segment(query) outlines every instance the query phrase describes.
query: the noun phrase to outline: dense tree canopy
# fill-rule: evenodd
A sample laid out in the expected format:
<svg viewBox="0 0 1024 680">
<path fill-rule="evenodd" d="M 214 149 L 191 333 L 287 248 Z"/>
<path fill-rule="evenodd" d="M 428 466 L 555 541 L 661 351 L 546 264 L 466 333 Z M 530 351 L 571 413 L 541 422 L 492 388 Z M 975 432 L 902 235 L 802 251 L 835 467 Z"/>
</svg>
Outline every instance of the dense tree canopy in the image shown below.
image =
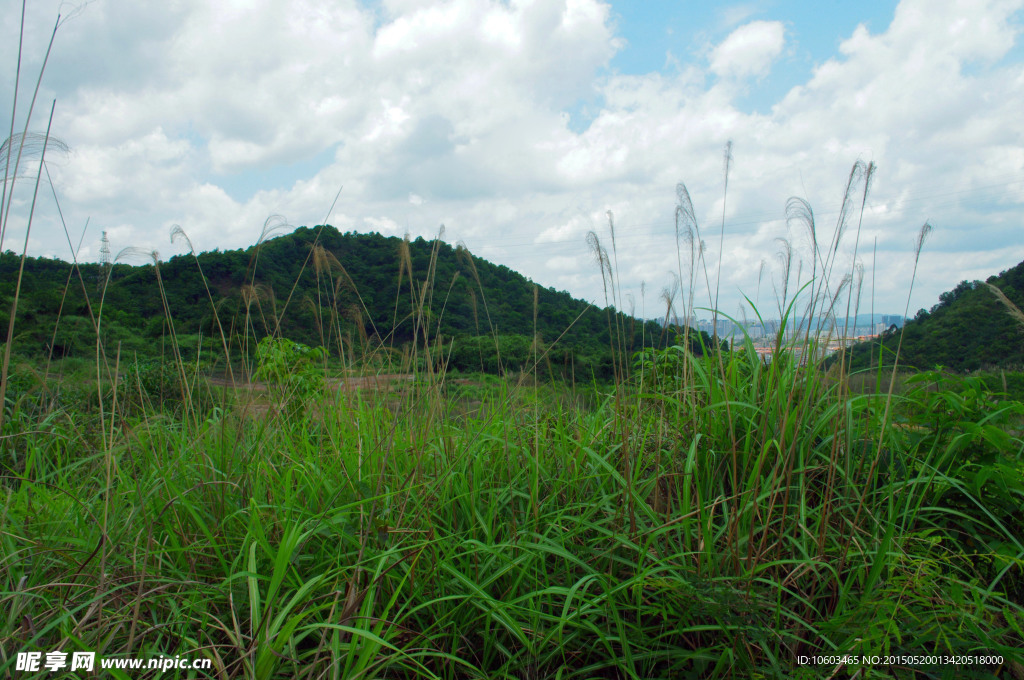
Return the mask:
<svg viewBox="0 0 1024 680">
<path fill-rule="evenodd" d="M 407 240 L 375 234 L 341 233 L 330 226 L 299 229 L 246 249 L 189 254 L 140 265 L 117 264 L 107 270 L 94 263 L 77 267 L 56 259 L 27 258 L 16 324 L 16 350 L 26 354 L 87 355 L 95 349 L 97 318 L 106 347 L 120 342 L 122 351 L 150 353 L 155 340 L 174 334 L 213 349 L 220 345 L 220 328 L 233 347 L 250 346 L 273 333 L 339 355 L 369 347 L 395 347 L 437 339 L 456 342 L 453 367 L 499 371 L 520 363 L 523 346 L 532 347 L 535 338 L 553 369 L 599 374 L 609 371 L 611 347 L 619 348 L 625 357 L 642 346 L 663 346 L 671 340 L 659 325 L 590 306 L 566 293 L 538 286 L 505 266 L 493 264 L 440 241 Z M 6 324 L 17 284 L 20 256 L 10 252 L 0 255 L 0 323 Z M 484 338 L 491 338 L 489 353 L 483 351 Z M 504 348 L 509 354 L 499 362 L 497 356 Z"/>
<path fill-rule="evenodd" d="M 984 283 L 979 281 L 962 281 L 952 290 L 940 295 L 939 302 L 929 310 L 920 310 L 913 320 L 906 322 L 899 364 L 919 369 L 930 369 L 940 366 L 957 371 L 972 371 L 991 367 L 1014 368 L 1024 366 L 1024 326 L 990 287 L 995 286 L 1004 294 L 1011 305 L 1024 308 L 1024 262 L 991 278 Z M 853 348 L 853 368 L 863 368 L 880 360 L 890 365 L 900 339 L 900 331 L 890 331 L 874 342 L 859 344 Z"/>
</svg>

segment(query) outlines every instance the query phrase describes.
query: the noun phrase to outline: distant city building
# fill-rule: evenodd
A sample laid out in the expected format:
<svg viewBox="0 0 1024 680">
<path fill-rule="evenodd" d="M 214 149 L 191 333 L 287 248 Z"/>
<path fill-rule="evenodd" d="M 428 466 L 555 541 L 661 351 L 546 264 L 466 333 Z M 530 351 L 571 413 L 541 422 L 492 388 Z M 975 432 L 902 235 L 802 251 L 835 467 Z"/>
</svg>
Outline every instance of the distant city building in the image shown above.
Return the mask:
<svg viewBox="0 0 1024 680">
<path fill-rule="evenodd" d="M 899 315 L 885 315 L 875 314 L 873 323 L 869 314 L 852 317 L 845 321 L 839 318 L 822 316 L 814 319 L 790 319 L 786 327 L 785 337 L 788 339 L 799 338 L 808 334 L 840 344 L 836 346 L 847 346 L 853 342 L 880 335 L 894 325 L 901 327 L 905 318 Z M 737 322 L 721 317 L 717 318 L 717 328 L 713 319 L 707 318 L 699 319 L 692 315 L 687 321 L 688 326 L 713 336 L 717 335 L 720 339 L 741 338 L 745 333 L 754 341 L 773 342 L 781 326 L 781 321 L 776 319 L 759 320 L 755 319 Z"/>
</svg>

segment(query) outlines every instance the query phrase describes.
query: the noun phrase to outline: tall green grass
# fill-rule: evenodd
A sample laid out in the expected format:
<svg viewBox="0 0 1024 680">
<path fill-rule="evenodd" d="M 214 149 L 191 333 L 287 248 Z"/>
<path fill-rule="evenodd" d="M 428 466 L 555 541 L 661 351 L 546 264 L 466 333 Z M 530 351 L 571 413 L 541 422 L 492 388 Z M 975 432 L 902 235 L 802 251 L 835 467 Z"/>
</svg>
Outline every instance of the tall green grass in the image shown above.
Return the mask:
<svg viewBox="0 0 1024 680">
<path fill-rule="evenodd" d="M 289 367 L 290 344 L 275 342 L 274 301 L 257 290 L 258 260 L 254 259 L 241 318 L 223 319 L 218 371 L 230 369 L 228 385 L 210 386 L 200 362 L 185 359 L 166 308 L 170 347 L 164 368 L 141 367 L 101 342 L 102 308 L 97 312 L 97 361 L 66 376 L 63 399 L 37 400 L 29 387 L 8 396 L 0 446 L 0 674 L 12 678 L 18 650 L 96 651 L 103 657 L 191 656 L 211 659 L 213 678 L 618 678 L 746 677 L 1021 677 L 1022 613 L 1021 474 L 1021 406 L 941 375 L 923 376 L 924 390 L 881 389 L 852 392 L 844 361 L 827 370 L 820 361 L 821 319 L 856 304 L 860 294 L 838 255 L 858 186 L 865 201 L 871 169 L 855 165 L 844 192 L 844 209 L 830 239 L 820 241 L 809 204 L 791 201 L 787 215 L 811 235 L 810 279 L 792 278 L 793 248 L 784 247 L 778 304 L 781 321 L 772 362 L 764 362 L 747 336 L 694 353 L 685 327 L 675 347 L 628 356 L 620 329 L 610 328 L 616 353 L 616 383 L 588 387 L 547 383 L 539 371 L 497 381 L 457 385 L 443 368 L 449 343 L 428 311 L 452 286 L 401 261 L 418 328 L 416 342 L 397 348 L 387 333 L 350 336 L 339 321 L 361 313 L 336 307 L 339 287 L 353 284 L 326 253 L 312 249 L 309 257 L 333 310 L 321 323 L 326 351 Z M 716 297 L 689 193 L 680 185 L 677 230 L 680 305 L 688 319 L 702 278 L 711 305 Z M 1003 659 L 976 666 L 836 663 L 800 666 L 800 657 L 815 655 L 988 655 Z M 613 221 L 611 258 L 594 235 L 590 240 L 613 302 L 621 304 Z M 356 380 L 385 374 L 411 375 L 377 389 L 333 389 L 327 379 Z M 1003 495 L 991 495 L 994 468 L 1001 475 Z M 257 373 L 268 389 L 253 389 L 246 379 Z"/>
<path fill-rule="evenodd" d="M 3 670 L 11 674 L 17 649 L 98 651 L 103 656 L 199 655 L 212 659 L 216 677 L 675 677 L 790 676 L 802 654 L 993 654 L 1020 659 L 1020 517 L 993 509 L 948 464 L 966 442 L 949 422 L 933 428 L 924 395 L 848 391 L 841 366 L 828 372 L 783 350 L 793 336 L 809 358 L 814 340 L 792 310 L 822 287 L 808 283 L 788 305 L 784 322 L 803 328 L 800 335 L 779 334 L 779 353 L 766 364 L 746 337 L 727 352 L 692 353 L 683 345 L 622 360 L 632 374 L 605 388 L 603 402 L 580 408 L 554 384 L 504 380 L 475 391 L 472 408 L 433 362 L 416 362 L 417 353 L 445 351 L 428 339 L 390 368 L 414 376 L 385 390 L 297 389 L 299 373 L 281 375 L 275 405 L 241 387 L 213 393 L 205 385 L 180 393 L 190 407 L 171 412 L 146 399 L 142 381 L 98 381 L 99 400 L 8 419 L 5 432 L 2 519 Z M 973 415 L 1003 450 L 1022 450 L 1008 423 L 1020 405 L 1006 404 L 998 417 L 981 406 Z M 909 668 L 862 668 L 876 677 L 906 677 Z M 196 372 L 173 352 L 179 381 Z M 950 488 L 958 492 L 959 505 L 943 501 Z"/>
</svg>

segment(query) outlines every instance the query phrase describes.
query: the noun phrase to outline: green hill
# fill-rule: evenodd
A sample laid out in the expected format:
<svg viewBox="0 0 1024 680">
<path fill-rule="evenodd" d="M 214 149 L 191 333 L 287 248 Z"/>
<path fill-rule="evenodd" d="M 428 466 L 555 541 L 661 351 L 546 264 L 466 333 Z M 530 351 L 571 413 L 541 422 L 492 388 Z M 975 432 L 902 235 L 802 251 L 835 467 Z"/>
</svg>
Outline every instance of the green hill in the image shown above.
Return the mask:
<svg viewBox="0 0 1024 680">
<path fill-rule="evenodd" d="M 1024 363 L 1024 326 L 1012 316 L 1009 309 L 986 284 L 980 281 L 963 281 L 952 290 L 940 295 L 939 302 L 928 311 L 921 309 L 914 318 L 906 323 L 901 352 L 900 365 L 921 370 L 933 369 L 939 366 L 956 371 L 965 372 L 989 368 L 1020 368 Z M 899 340 L 899 331 L 885 333 L 880 339 L 870 343 L 860 343 L 852 348 L 854 369 L 877 365 L 880 356 L 890 365 Z M 1024 307 L 1024 262 L 989 279 L 987 283 L 1000 289 L 1014 306 Z"/>
<path fill-rule="evenodd" d="M 611 335 L 619 336 L 625 353 L 647 346 L 663 346 L 669 339 L 658 324 L 595 308 L 563 291 L 540 287 L 505 266 L 496 265 L 439 241 L 407 240 L 375 234 L 341 233 L 329 225 L 321 229 L 304 227 L 246 249 L 177 256 L 158 264 L 113 264 L 103 296 L 104 271 L 99 264 L 82 264 L 77 271 L 59 259 L 27 258 L 19 301 L 13 350 L 26 355 L 81 356 L 95 353 L 96 323 L 102 305 L 101 333 L 106 351 L 149 355 L 166 347 L 172 332 L 189 357 L 200 349 L 223 356 L 218 320 L 234 360 L 261 338 L 275 333 L 304 344 L 325 347 L 331 355 L 351 358 L 366 349 L 397 348 L 442 337 L 453 369 L 498 371 L 518 367 L 530 356 L 535 327 L 542 347 L 550 347 L 547 361 L 557 372 L 600 377 L 611 376 Z M 0 255 L 0 327 L 6 329 L 15 290 L 20 257 L 10 252 Z"/>
</svg>

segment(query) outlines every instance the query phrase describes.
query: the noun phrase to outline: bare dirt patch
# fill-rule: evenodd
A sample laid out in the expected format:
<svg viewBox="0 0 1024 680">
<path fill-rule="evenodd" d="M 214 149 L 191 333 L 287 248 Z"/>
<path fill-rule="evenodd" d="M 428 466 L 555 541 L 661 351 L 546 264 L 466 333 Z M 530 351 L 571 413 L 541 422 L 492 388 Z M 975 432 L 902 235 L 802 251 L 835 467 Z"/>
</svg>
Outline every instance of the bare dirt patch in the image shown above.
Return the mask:
<svg viewBox="0 0 1024 680">
<path fill-rule="evenodd" d="M 414 376 L 410 374 L 379 374 L 381 375 L 358 376 L 330 379 L 327 384 L 336 390 L 352 390 L 365 389 L 382 390 L 394 385 L 412 382 Z M 207 378 L 209 383 L 212 387 L 230 387 L 257 392 L 266 392 L 269 386 L 264 382 L 247 378 L 236 378 L 233 384 L 229 377 L 220 376 Z"/>
<path fill-rule="evenodd" d="M 264 381 L 252 380 L 250 376 L 236 377 L 233 382 L 229 376 L 220 375 L 206 378 L 212 389 L 232 389 L 240 398 L 236 403 L 242 415 L 261 417 L 279 411 L 279 405 L 275 405 L 270 394 L 270 386 Z M 385 393 L 400 386 L 410 384 L 415 377 L 411 374 L 379 374 L 377 375 L 355 376 L 328 379 L 327 383 L 332 390 L 338 392 L 346 392 L 367 391 Z"/>
</svg>

